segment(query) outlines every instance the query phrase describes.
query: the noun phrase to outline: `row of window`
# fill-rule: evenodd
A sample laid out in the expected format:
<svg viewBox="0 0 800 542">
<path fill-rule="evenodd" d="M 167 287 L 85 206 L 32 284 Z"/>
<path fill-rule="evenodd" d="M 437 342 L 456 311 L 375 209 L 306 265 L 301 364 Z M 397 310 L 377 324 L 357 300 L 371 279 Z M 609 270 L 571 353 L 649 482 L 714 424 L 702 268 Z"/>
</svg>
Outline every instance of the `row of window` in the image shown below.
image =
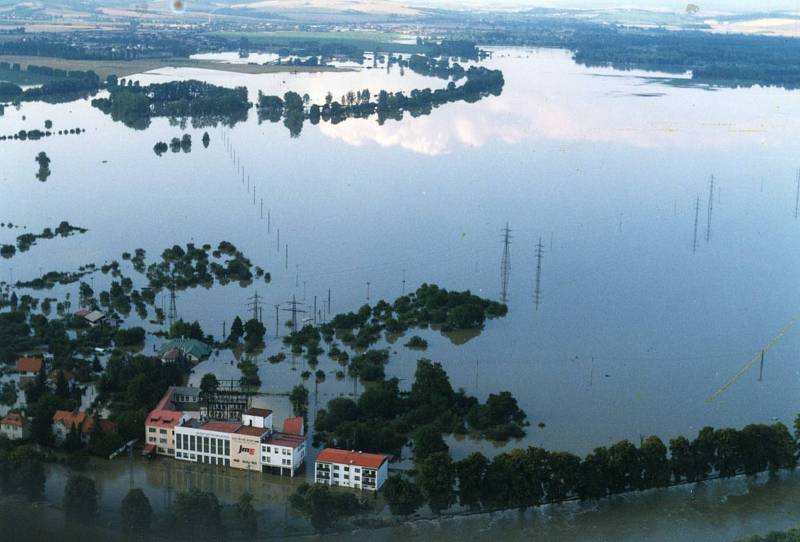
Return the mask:
<svg viewBox="0 0 800 542">
<path fill-rule="evenodd" d="M 210 437 L 190 435 L 183 433 L 176 434 L 176 448 L 185 450 L 229 456 L 230 454 L 230 441 L 225 439 Z"/>
<path fill-rule="evenodd" d="M 176 451 L 176 457 L 180 459 L 185 459 L 202 463 L 207 464 L 217 465 L 224 466 L 230 466 L 230 460 L 227 458 L 223 458 L 211 457 L 200 454 L 192 454 L 192 453 Z"/>
</svg>

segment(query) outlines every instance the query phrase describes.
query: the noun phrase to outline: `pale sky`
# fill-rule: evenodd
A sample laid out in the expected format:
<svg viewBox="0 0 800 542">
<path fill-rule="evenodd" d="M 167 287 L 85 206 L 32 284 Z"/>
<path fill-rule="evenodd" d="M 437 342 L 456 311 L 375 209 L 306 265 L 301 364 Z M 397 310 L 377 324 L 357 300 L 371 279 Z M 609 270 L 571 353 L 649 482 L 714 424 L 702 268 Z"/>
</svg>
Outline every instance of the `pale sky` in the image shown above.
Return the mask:
<svg viewBox="0 0 800 542">
<path fill-rule="evenodd" d="M 700 6 L 701 10 L 732 12 L 755 11 L 788 10 L 800 12 L 800 0 L 651 0 L 497 0 L 426 0 L 426 3 L 452 6 L 487 7 L 511 7 L 532 6 L 555 7 L 596 8 L 606 8 L 619 7 L 653 9 L 665 9 L 671 11 L 683 11 L 688 3 L 693 3 Z"/>
</svg>

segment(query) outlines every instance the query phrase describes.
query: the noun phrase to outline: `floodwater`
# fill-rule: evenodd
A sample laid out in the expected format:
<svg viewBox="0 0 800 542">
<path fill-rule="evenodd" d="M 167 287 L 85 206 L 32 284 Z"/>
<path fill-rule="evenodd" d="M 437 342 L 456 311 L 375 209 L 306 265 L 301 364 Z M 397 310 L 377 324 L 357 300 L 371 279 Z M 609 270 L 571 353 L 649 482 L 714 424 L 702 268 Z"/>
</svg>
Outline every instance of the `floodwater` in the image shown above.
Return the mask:
<svg viewBox="0 0 800 542">
<path fill-rule="evenodd" d="M 382 298 L 392 299 L 426 281 L 496 299 L 501 296 L 502 227 L 511 227 L 508 317 L 489 322 L 481 333 L 446 338 L 434 330 L 413 331 L 393 343 L 387 373 L 408 386 L 420 354 L 443 363 L 454 385 L 482 398 L 501 390 L 511 390 L 532 421 L 525 440 L 505 444 L 450 439 L 456 458 L 478 449 L 488 454 L 530 444 L 582 453 L 624 438 L 692 436 L 704 425 L 740 427 L 748 423 L 793 422 L 800 379 L 798 329 L 792 326 L 766 351 L 762 377 L 757 363 L 714 401 L 708 399 L 767 345 L 797 315 L 800 297 L 796 284 L 800 222 L 796 216 L 800 104 L 795 93 L 779 89 L 712 89 L 672 83 L 659 74 L 576 66 L 564 51 L 498 49 L 486 64 L 503 70 L 506 82 L 502 95 L 473 103 L 446 104 L 427 116 L 379 125 L 374 119 L 305 126 L 295 139 L 281 123 L 259 122 L 255 112 L 232 128 L 194 128 L 155 118 L 147 130 L 137 131 L 115 122 L 85 101 L 56 105 L 29 102 L 0 116 L 0 133 L 37 128 L 50 118 L 55 128 L 82 127 L 87 133 L 35 141 L 0 141 L 0 221 L 21 224 L 35 232 L 64 220 L 91 229 L 86 235 L 46 241 L 0 264 L 1 278 L 30 279 L 43 270 L 73 270 L 86 263 L 119 260 L 121 252 L 145 247 L 149 262 L 173 243 L 231 241 L 272 275 L 272 283 L 179 291 L 178 314 L 218 336 L 237 314 L 245 316 L 249 296 L 266 296 L 263 314 L 270 338 L 275 336 L 275 306 L 295 297 L 312 316 L 314 297 L 324 318 L 329 288 L 332 315 Z M 134 77 L 144 83 L 196 77 L 227 86 L 247 85 L 253 101 L 258 93 L 308 92 L 313 102 L 361 88 L 395 90 L 445 86 L 443 80 L 381 67 L 354 72 L 249 75 L 188 69 L 164 69 Z M 263 393 L 284 393 L 300 381 L 305 361 L 260 365 Z M 623 499 L 619 506 L 644 519 L 666 509 L 677 519 L 688 504 L 686 493 L 672 489 L 648 510 L 647 500 Z M 362 389 L 350 379 L 336 380 L 337 363 L 320 359 L 327 376 L 312 404 Z M 155 156 L 152 146 L 184 132 L 193 135 L 193 152 Z M 195 369 L 193 383 L 207 370 L 238 377 L 229 352 L 222 352 Z M 256 192 L 256 201 L 230 159 L 222 138 L 229 138 Z M 43 149 L 52 158 L 48 182 L 37 182 L 34 156 Z M 285 398 L 267 394 L 258 400 L 276 410 L 278 423 L 289 411 Z M 426 338 L 430 346 L 424 354 L 402 346 L 412 333 Z M 725 536 L 751 532 L 723 512 Z M 77 284 L 37 295 L 77 299 Z M 542 245 L 539 306 L 534 305 L 538 245 Z M 543 528 L 537 519 L 511 528 L 511 532 Z M 0 243 L 11 242 L 22 230 L 0 230 Z M 716 178 L 709 226 L 709 176 Z M 277 332 L 283 334 L 288 313 L 279 310 Z M 594 531 L 578 521 L 575 540 Z M 766 526 L 773 508 L 756 506 Z M 693 251 L 695 208 L 699 197 L 697 240 Z M 95 275 L 96 290 L 107 285 L 110 277 Z M 199 141 L 206 129 L 212 138 L 208 150 Z M 281 348 L 273 338 L 262 359 Z M 681 524 L 657 522 L 674 535 Z M 729 496 L 738 492 L 724 484 L 718 491 Z M 778 486 L 796 492 L 796 480 Z M 608 540 L 622 535 L 608 526 Z M 122 261 L 125 273 L 143 281 Z"/>
</svg>

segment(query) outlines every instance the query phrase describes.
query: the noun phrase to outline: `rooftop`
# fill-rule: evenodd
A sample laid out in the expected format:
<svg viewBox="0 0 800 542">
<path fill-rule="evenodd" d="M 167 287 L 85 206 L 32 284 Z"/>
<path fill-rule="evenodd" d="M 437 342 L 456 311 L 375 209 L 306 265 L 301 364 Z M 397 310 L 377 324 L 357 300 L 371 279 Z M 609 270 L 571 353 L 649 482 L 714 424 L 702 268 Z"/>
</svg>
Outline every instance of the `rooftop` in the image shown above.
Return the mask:
<svg viewBox="0 0 800 542">
<path fill-rule="evenodd" d="M 234 431 L 234 433 L 244 435 L 256 437 L 260 437 L 269 431 L 268 429 L 251 426 L 245 426 L 243 425 Z"/>
<path fill-rule="evenodd" d="M 40 358 L 24 357 L 17 360 L 16 368 L 18 372 L 33 372 L 38 373 L 41 369 L 44 361 Z"/>
<path fill-rule="evenodd" d="M 90 312 L 83 317 L 91 323 L 95 323 L 105 318 L 105 313 L 96 310 Z"/>
<path fill-rule="evenodd" d="M 321 462 L 334 463 L 357 466 L 375 469 L 379 468 L 384 462 L 388 460 L 389 456 L 380 454 L 376 454 L 328 448 L 321 451 L 318 455 L 316 461 Z"/>
<path fill-rule="evenodd" d="M 293 417 L 285 419 L 283 427 L 283 433 L 295 435 L 303 435 L 304 420 L 303 417 Z"/>
<path fill-rule="evenodd" d="M 25 423 L 25 419 L 23 415 L 19 413 L 9 413 L 0 420 L 0 425 L 8 425 L 20 427 L 23 427 Z"/>
<path fill-rule="evenodd" d="M 250 407 L 244 413 L 244 415 L 254 416 L 261 417 L 266 417 L 273 413 L 271 410 L 262 408 Z"/>
<path fill-rule="evenodd" d="M 304 437 L 297 435 L 277 432 L 273 432 L 266 441 L 267 444 L 292 448 L 296 448 L 303 444 L 305 441 Z"/>
<path fill-rule="evenodd" d="M 207 344 L 194 339 L 181 338 L 168 341 L 161 345 L 158 352 L 162 355 L 172 349 L 176 349 L 193 356 L 199 359 L 210 355 L 213 349 Z"/>
<path fill-rule="evenodd" d="M 236 422 L 214 421 L 207 421 L 199 425 L 199 429 L 207 431 L 219 432 L 224 433 L 235 433 L 241 426 L 241 424 Z"/>
</svg>

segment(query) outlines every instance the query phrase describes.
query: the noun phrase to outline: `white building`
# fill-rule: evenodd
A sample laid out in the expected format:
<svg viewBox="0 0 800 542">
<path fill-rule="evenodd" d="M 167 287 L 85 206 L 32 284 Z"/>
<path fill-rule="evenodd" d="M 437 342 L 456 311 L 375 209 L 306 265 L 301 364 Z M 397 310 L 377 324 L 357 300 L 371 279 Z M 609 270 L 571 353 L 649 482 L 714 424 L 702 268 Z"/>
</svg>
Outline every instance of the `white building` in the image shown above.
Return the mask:
<svg viewBox="0 0 800 542">
<path fill-rule="evenodd" d="M 11 440 L 18 440 L 28 438 L 29 434 L 29 424 L 25 416 L 19 413 L 9 413 L 0 420 L 0 434 Z"/>
<path fill-rule="evenodd" d="M 380 454 L 375 454 L 329 448 L 321 451 L 317 457 L 315 465 L 315 479 L 316 483 L 373 491 L 378 491 L 388 477 L 388 456 Z"/>
</svg>

